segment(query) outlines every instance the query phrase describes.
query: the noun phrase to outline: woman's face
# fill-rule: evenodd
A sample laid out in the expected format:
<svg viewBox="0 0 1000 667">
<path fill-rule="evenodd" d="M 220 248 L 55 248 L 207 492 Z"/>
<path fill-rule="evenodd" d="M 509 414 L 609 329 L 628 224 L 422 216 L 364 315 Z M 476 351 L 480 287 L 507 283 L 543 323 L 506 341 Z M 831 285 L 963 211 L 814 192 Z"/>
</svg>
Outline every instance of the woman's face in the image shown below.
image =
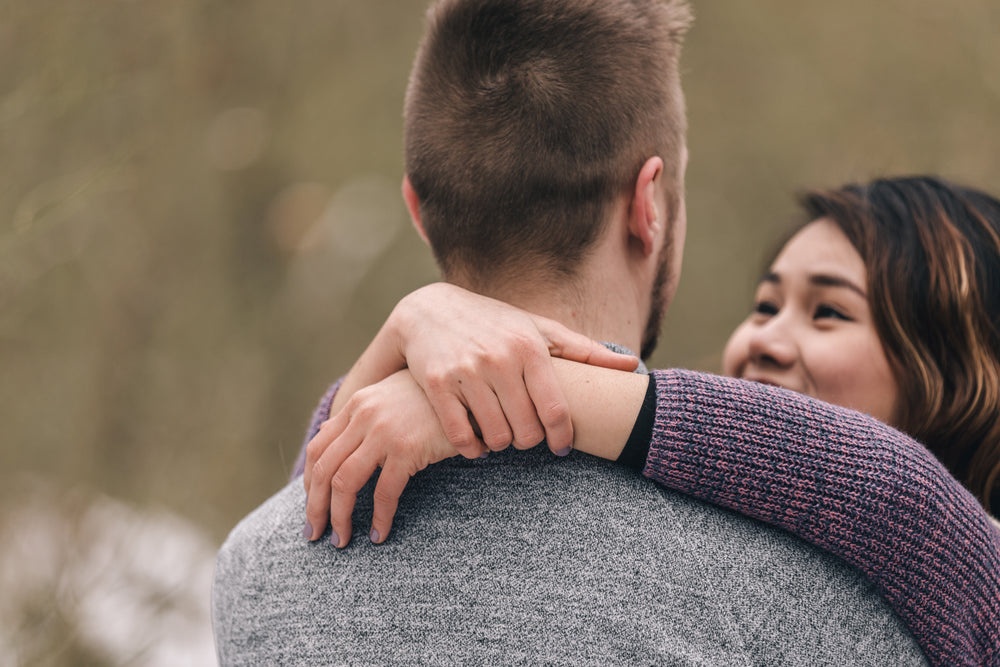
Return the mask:
<svg viewBox="0 0 1000 667">
<path fill-rule="evenodd" d="M 839 228 L 826 218 L 807 225 L 786 244 L 758 286 L 752 313 L 733 333 L 724 351 L 723 370 L 727 375 L 781 386 L 825 401 L 865 412 L 887 423 L 893 422 L 899 391 L 873 322 L 866 291 L 866 271 L 862 258 Z"/>
</svg>

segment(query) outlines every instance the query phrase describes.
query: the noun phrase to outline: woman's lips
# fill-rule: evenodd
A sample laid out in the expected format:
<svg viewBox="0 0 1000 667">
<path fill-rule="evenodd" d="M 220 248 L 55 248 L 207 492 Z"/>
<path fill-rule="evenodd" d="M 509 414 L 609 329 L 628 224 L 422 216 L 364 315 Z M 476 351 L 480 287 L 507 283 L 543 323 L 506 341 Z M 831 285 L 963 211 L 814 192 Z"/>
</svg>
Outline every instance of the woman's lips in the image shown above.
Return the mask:
<svg viewBox="0 0 1000 667">
<path fill-rule="evenodd" d="M 795 389 L 787 385 L 787 384 L 771 378 L 763 376 L 744 375 L 742 379 L 768 385 L 796 391 Z"/>
</svg>

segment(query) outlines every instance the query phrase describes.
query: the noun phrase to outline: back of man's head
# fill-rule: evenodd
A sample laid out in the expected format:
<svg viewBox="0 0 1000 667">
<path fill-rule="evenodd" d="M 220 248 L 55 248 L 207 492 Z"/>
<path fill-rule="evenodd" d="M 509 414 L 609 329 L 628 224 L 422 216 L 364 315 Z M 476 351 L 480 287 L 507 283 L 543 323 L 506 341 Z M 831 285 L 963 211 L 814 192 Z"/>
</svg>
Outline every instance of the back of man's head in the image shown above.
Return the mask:
<svg viewBox="0 0 1000 667">
<path fill-rule="evenodd" d="M 678 68 L 681 41 L 691 16 L 684 0 L 439 0 L 428 11 L 426 32 L 413 67 L 405 105 L 406 172 L 420 202 L 421 223 L 446 278 L 460 276 L 474 286 L 533 270 L 569 278 L 603 231 L 610 207 L 633 187 L 641 165 L 652 156 L 662 156 L 670 221 L 678 210 L 686 124 Z"/>
</svg>

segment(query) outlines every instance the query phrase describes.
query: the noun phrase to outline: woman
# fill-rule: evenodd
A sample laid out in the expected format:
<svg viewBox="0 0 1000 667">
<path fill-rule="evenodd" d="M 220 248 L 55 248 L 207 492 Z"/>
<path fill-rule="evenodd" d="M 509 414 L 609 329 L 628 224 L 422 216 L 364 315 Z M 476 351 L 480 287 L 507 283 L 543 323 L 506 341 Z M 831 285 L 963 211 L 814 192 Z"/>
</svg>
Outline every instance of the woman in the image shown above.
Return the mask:
<svg viewBox="0 0 1000 667">
<path fill-rule="evenodd" d="M 988 510 L 997 502 L 1000 437 L 995 417 L 1000 391 L 1000 201 L 934 178 L 889 179 L 805 197 L 809 221 L 784 247 L 759 285 L 754 312 L 734 334 L 723 355 L 726 373 L 789 389 L 866 412 L 921 439 Z M 974 543 L 958 545 L 930 537 L 967 498 L 946 475 L 924 486 L 913 483 L 934 471 L 920 446 L 864 418 L 778 389 L 675 371 L 654 372 L 651 383 L 638 376 L 556 364 L 572 408 L 577 448 L 606 458 L 631 460 L 655 481 L 781 526 L 849 560 L 870 575 L 934 661 L 944 664 L 974 652 L 978 659 L 995 659 L 1000 632 L 997 562 L 1000 537 L 984 520 L 973 528 Z M 423 453 L 384 451 L 359 468 L 353 449 L 383 446 L 369 440 L 337 437 L 352 427 L 352 409 L 339 412 L 310 444 L 306 478 L 311 518 L 328 503 L 331 473 L 345 469 L 363 482 L 379 462 L 389 483 L 378 485 L 398 497 L 410 473 L 457 452 L 440 434 Z M 917 579 L 899 582 L 887 560 L 918 548 L 962 574 L 962 582 L 939 581 L 916 565 Z M 503 396 L 483 406 L 461 399 L 480 423 L 494 422 Z M 929 589 L 947 602 L 934 611 L 920 601 Z M 874 523 L 868 515 L 882 503 L 893 503 L 893 512 Z M 614 385 L 581 398 L 570 393 L 605 382 Z M 474 319 L 481 328 L 507 319 L 479 314 Z M 334 511 L 334 527 L 350 521 L 348 513 Z M 377 380 L 395 370 L 388 365 L 368 377 Z M 387 383 L 413 383 L 409 376 L 393 375 Z M 421 363 L 407 356 L 410 368 L 419 379 Z M 312 465 L 321 459 L 324 475 L 312 475 Z M 893 476 L 889 491 L 879 483 Z M 384 540 L 389 526 L 383 523 L 379 535 Z M 912 527 L 924 529 L 913 542 Z M 385 463 L 407 458 L 406 466 Z M 991 563 L 982 574 L 973 570 Z"/>
<path fill-rule="evenodd" d="M 724 372 L 728 375 L 772 382 L 836 404 L 858 408 L 907 433 L 927 446 L 991 513 L 1000 512 L 1000 323 L 1000 202 L 987 195 L 930 178 L 880 180 L 866 186 L 849 186 L 837 191 L 809 193 L 803 202 L 810 221 L 825 221 L 825 231 L 814 222 L 790 241 L 759 285 L 753 313 L 732 335 L 724 354 Z M 824 249 L 827 253 L 841 249 L 841 267 L 852 266 L 853 275 L 865 278 L 852 284 L 827 279 L 807 285 L 792 285 L 774 270 L 784 266 L 801 273 Z M 837 325 L 855 318 L 854 311 L 871 318 L 881 349 L 866 349 L 861 342 L 840 338 L 858 328 Z M 856 366 L 861 373 L 847 377 L 842 369 Z M 894 381 L 894 391 L 873 392 Z M 817 300 L 812 312 L 801 309 Z"/>
</svg>

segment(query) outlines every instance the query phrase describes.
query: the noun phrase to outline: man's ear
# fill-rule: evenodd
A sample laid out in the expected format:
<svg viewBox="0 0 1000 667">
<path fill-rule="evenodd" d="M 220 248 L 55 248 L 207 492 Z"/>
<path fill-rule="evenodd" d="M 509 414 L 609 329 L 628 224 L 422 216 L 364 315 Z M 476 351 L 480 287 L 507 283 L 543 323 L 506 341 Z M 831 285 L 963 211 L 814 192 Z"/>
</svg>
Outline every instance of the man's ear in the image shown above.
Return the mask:
<svg viewBox="0 0 1000 667">
<path fill-rule="evenodd" d="M 629 230 L 631 235 L 642 244 L 643 250 L 647 256 L 657 252 L 660 246 L 659 237 L 664 231 L 666 226 L 665 213 L 656 202 L 660 185 L 659 180 L 663 171 L 663 160 L 654 156 L 646 161 L 642 167 L 637 178 L 630 208 Z"/>
<path fill-rule="evenodd" d="M 402 194 L 413 224 L 416 230 L 425 243 L 429 244 L 428 238 L 421 221 L 419 199 L 407 175 L 404 175 L 402 186 Z"/>
</svg>

